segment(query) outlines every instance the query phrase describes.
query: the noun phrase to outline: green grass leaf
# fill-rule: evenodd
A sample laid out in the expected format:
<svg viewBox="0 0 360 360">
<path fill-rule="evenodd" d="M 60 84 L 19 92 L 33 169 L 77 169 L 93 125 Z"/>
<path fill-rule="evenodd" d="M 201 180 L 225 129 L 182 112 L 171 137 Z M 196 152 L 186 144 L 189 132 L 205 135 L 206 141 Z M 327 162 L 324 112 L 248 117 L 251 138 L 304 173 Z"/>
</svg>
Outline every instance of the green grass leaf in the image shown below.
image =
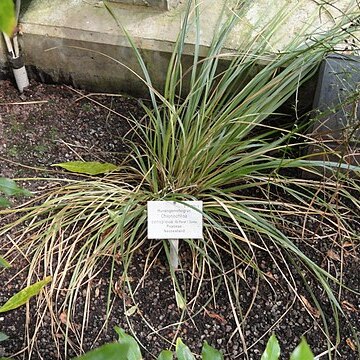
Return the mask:
<svg viewBox="0 0 360 360">
<path fill-rule="evenodd" d="M 45 278 L 45 279 L 38 282 L 25 288 L 16 294 L 12 297 L 1 307 L 0 308 L 0 313 L 6 312 L 17 308 L 23 305 L 32 297 L 36 295 L 40 292 L 43 287 L 51 281 L 51 277 L 50 276 Z"/>
<path fill-rule="evenodd" d="M 178 338 L 176 342 L 176 353 L 178 360 L 195 360 L 195 358 L 188 347 L 184 344 L 180 338 Z"/>
<path fill-rule="evenodd" d="M 273 334 L 272 334 L 267 343 L 266 349 L 265 350 L 261 358 L 261 360 L 275 360 L 279 359 L 280 353 L 280 348 L 279 343 L 275 335 Z"/>
<path fill-rule="evenodd" d="M 162 350 L 157 359 L 158 360 L 173 360 L 173 353 L 171 351 L 167 350 Z"/>
<path fill-rule="evenodd" d="M 20 195 L 29 196 L 33 195 L 29 191 L 18 186 L 15 181 L 14 181 L 10 179 L 1 177 L 0 180 L 0 193 L 2 193 L 6 195 L 7 196 L 16 196 Z"/>
<path fill-rule="evenodd" d="M 57 166 L 65 169 L 71 172 L 79 173 L 83 174 L 92 175 L 96 175 L 108 173 L 113 171 L 118 170 L 119 167 L 113 164 L 109 163 L 91 162 L 76 161 L 72 161 L 70 162 L 53 164 L 52 166 Z"/>
<path fill-rule="evenodd" d="M 302 338 L 300 343 L 295 349 L 291 355 L 290 358 L 290 360 L 313 360 L 314 358 L 314 356 L 310 348 L 305 339 L 306 338 Z"/>
<path fill-rule="evenodd" d="M 219 351 L 212 347 L 205 341 L 202 348 L 202 354 L 201 352 L 202 358 L 202 360 L 223 360 L 223 354 Z"/>
<path fill-rule="evenodd" d="M 128 349 L 127 353 L 127 357 L 123 359 L 132 360 L 141 360 L 142 358 L 141 352 L 139 346 L 136 341 L 133 337 L 127 334 L 126 334 L 124 330 L 118 327 L 115 327 L 115 330 L 119 336 L 118 343 L 122 345 Z"/>
<path fill-rule="evenodd" d="M 13 0 L 1 0 L 0 3 L 0 31 L 4 32 L 9 36 L 11 36 L 16 26 L 15 11 Z"/>
<path fill-rule="evenodd" d="M 0 256 L 0 266 L 2 267 L 9 268 L 10 266 L 10 265 L 4 258 Z"/>
</svg>

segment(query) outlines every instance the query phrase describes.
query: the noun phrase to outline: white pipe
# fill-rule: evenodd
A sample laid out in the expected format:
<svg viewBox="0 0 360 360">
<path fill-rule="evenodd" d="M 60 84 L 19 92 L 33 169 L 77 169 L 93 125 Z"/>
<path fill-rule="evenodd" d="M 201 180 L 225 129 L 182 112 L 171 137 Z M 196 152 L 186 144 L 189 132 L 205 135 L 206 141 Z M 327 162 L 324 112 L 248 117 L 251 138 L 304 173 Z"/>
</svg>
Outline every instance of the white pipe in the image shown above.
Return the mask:
<svg viewBox="0 0 360 360">
<path fill-rule="evenodd" d="M 27 73 L 25 66 L 21 66 L 23 67 L 17 69 L 13 68 L 13 72 L 17 86 L 21 94 L 23 92 L 25 88 L 29 86 L 29 81 Z"/>
<path fill-rule="evenodd" d="M 11 41 L 11 40 L 7 34 L 3 33 L 3 34 L 5 41 L 8 52 L 11 57 L 14 57 L 14 52 L 13 47 Z"/>
<path fill-rule="evenodd" d="M 12 41 L 7 34 L 3 33 L 3 34 L 8 52 L 9 56 L 9 60 L 15 79 L 18 89 L 22 93 L 25 88 L 29 85 L 29 81 L 25 66 L 21 57 L 20 51 L 17 34 L 14 36 Z M 21 0 L 16 0 L 16 19 L 18 23 L 18 21 L 20 12 Z"/>
<path fill-rule="evenodd" d="M 170 263 L 171 267 L 175 270 L 178 270 L 179 264 L 179 240 L 177 239 L 171 239 L 170 241 L 169 239 L 170 247 Z"/>
<path fill-rule="evenodd" d="M 14 53 L 16 58 L 20 56 L 20 52 L 18 40 L 17 33 L 15 36 L 14 34 L 13 41 Z"/>
</svg>

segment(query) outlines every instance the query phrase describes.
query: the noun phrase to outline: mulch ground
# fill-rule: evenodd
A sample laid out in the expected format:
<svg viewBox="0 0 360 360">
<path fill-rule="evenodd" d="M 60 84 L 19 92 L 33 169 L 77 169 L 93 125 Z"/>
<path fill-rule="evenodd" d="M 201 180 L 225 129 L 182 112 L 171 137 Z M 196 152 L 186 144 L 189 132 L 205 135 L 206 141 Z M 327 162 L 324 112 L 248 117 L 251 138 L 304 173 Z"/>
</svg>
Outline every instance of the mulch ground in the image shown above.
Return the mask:
<svg viewBox="0 0 360 360">
<path fill-rule="evenodd" d="M 238 333 L 225 286 L 220 286 L 216 295 L 216 302 L 210 300 L 213 286 L 210 280 L 204 280 L 199 297 L 191 313 L 194 318 L 181 318 L 181 312 L 177 309 L 170 273 L 161 250 L 150 271 L 146 272 L 146 262 L 150 245 L 146 245 L 137 253 L 133 268 L 130 272 L 132 285 L 138 283 L 146 274 L 142 285 L 135 295 L 135 304 L 128 303 L 126 291 L 118 288 L 113 295 L 112 310 L 107 326 L 105 325 L 110 266 L 104 262 L 102 272 L 92 281 L 91 300 L 88 324 L 82 324 L 82 313 L 86 295 L 85 290 L 76 303 L 78 318 L 73 318 L 74 330 L 69 332 L 69 338 L 74 344 L 78 333 L 84 332 L 83 351 L 117 339 L 113 326 L 119 326 L 136 335 L 143 347 L 144 359 L 151 359 L 178 336 L 198 355 L 204 340 L 224 352 L 226 359 L 259 359 L 269 336 L 269 329 L 277 334 L 286 358 L 304 334 L 316 355 L 328 351 L 323 320 L 314 307 L 314 302 L 300 278 L 294 279 L 298 297 L 289 287 L 267 253 L 258 253 L 257 260 L 259 267 L 267 276 L 259 277 L 257 272 L 244 266 L 238 277 L 239 300 L 246 316 L 242 326 L 243 340 Z M 45 183 L 26 179 L 35 175 L 54 176 L 52 172 L 40 172 L 40 168 L 54 171 L 51 164 L 72 160 L 95 160 L 119 163 L 128 155 L 123 137 L 128 136 L 131 125 L 124 117 L 140 118 L 144 115 L 138 100 L 124 96 L 91 95 L 92 102 L 83 93 L 65 86 L 34 83 L 20 96 L 10 81 L 3 79 L 0 83 L 0 177 L 20 178 L 19 183 L 34 192 L 41 192 Z M 298 244 L 306 254 L 334 274 L 342 273 L 343 283 L 358 293 L 342 289 L 339 300 L 345 314 L 340 316 L 341 337 L 339 346 L 333 354 L 336 359 L 357 360 L 359 355 L 352 327 L 360 337 L 360 288 L 358 244 L 348 244 L 340 259 L 337 249 L 331 241 L 311 239 L 305 244 Z M 0 330 L 9 335 L 9 339 L 0 343 L 0 356 L 12 356 L 16 359 L 53 359 L 64 358 L 65 341 L 59 331 L 58 337 L 59 348 L 54 344 L 49 314 L 45 315 L 31 354 L 21 350 L 25 348 L 28 335 L 24 329 L 27 321 L 32 332 L 37 303 L 34 298 L 30 303 L 30 318 L 26 318 L 26 307 L 0 315 Z M 25 266 L 20 256 L 14 262 L 11 268 L 0 272 L 0 305 L 25 285 L 26 273 L 19 271 Z M 331 340 L 335 343 L 335 322 L 330 304 L 323 292 L 308 273 L 303 273 L 305 278 L 319 300 L 331 334 Z M 190 288 L 191 278 L 186 271 L 180 285 L 188 291 L 189 300 L 196 295 Z M 184 264 L 191 267 L 191 258 L 186 247 L 182 245 L 180 251 Z M 0 238 L 0 251 L 3 255 L 11 245 L 9 238 Z M 137 304 L 136 312 L 124 316 L 124 303 L 127 308 Z M 115 272 L 115 279 L 121 280 L 122 269 L 120 263 Z M 66 324 L 66 313 L 55 314 Z M 67 358 L 76 355 L 70 345 Z M 247 347 L 247 356 L 244 352 L 244 342 Z M 155 252 L 149 259 L 155 259 Z"/>
</svg>

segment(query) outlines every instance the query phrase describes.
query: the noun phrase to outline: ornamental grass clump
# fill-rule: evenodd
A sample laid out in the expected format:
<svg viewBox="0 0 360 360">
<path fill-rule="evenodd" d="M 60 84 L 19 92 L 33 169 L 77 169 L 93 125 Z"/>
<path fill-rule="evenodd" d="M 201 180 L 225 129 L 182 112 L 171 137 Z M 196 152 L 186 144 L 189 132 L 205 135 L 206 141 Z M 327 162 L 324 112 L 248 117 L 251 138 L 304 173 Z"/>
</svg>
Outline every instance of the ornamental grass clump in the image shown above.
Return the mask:
<svg viewBox="0 0 360 360">
<path fill-rule="evenodd" d="M 149 88 L 150 102 L 143 104 L 146 114 L 145 118 L 135 122 L 136 141 L 130 141 L 131 159 L 116 170 L 100 178 L 93 177 L 82 180 L 71 179 L 15 209 L 2 211 L 1 216 L 17 213 L 20 217 L 0 229 L 1 237 L 22 224 L 16 238 L 16 246 L 29 261 L 29 279 L 38 272 L 53 277 L 46 302 L 53 315 L 52 325 L 55 335 L 61 329 L 57 315 L 66 309 L 68 325 L 76 313 L 74 305 L 83 285 L 88 287 L 83 322 L 74 335 L 80 345 L 70 344 L 79 353 L 88 318 L 91 282 L 101 271 L 105 260 L 111 264 L 110 278 L 114 271 L 116 261 L 121 260 L 124 280 L 133 298 L 139 286 L 133 287 L 127 275 L 131 269 L 133 256 L 147 241 L 147 202 L 151 200 L 168 200 L 180 202 L 187 200 L 203 200 L 204 240 L 185 239 L 184 243 L 193 260 L 190 270 L 200 278 L 209 277 L 213 281 L 214 297 L 219 280 L 225 285 L 239 334 L 243 340 L 241 314 L 249 311 L 242 312 L 238 289 L 239 269 L 245 263 L 260 272 L 256 260 L 259 253 L 267 252 L 291 290 L 298 296 L 294 276 L 303 276 L 303 270 L 310 271 L 330 300 L 336 320 L 342 310 L 332 289 L 339 281 L 303 252 L 297 243 L 312 233 L 310 229 L 300 229 L 296 243 L 290 231 L 291 215 L 303 218 L 305 225 L 310 218 L 316 225 L 325 223 L 336 230 L 336 241 L 357 237 L 347 220 L 360 208 L 359 197 L 353 195 L 354 187 L 351 179 L 346 176 L 335 177 L 339 164 L 316 161 L 299 154 L 298 149 L 312 140 L 299 134 L 299 127 L 284 129 L 265 121 L 271 115 L 276 120 L 278 108 L 296 94 L 300 86 L 314 76 L 323 58 L 358 29 L 359 8 L 356 4 L 333 20 L 332 27 L 325 31 L 306 26 L 280 52 L 269 52 L 269 41 L 289 15 L 295 11 L 293 3 L 287 5 L 243 42 L 237 51 L 225 51 L 227 38 L 252 2 L 244 1 L 239 7 L 224 11 L 205 55 L 201 46 L 201 15 L 198 1 L 186 1 L 184 21 L 172 54 L 163 92 L 154 88 L 146 65 L 131 38 L 127 35 L 143 72 L 138 75 Z M 183 266 L 189 268 L 180 258 L 180 270 L 176 273 L 170 266 L 178 306 L 183 310 L 181 320 L 188 316 L 186 295 L 177 283 Z M 182 57 L 190 28 L 195 34 L 193 63 L 189 69 L 183 68 Z M 324 166 L 335 170 L 332 178 L 307 180 L 296 175 L 304 171 L 314 174 Z M 163 247 L 169 258 L 169 243 L 165 240 L 151 242 L 153 248 Z M 327 320 L 318 304 L 326 333 Z M 356 166 L 349 166 L 354 173 L 360 171 Z"/>
</svg>

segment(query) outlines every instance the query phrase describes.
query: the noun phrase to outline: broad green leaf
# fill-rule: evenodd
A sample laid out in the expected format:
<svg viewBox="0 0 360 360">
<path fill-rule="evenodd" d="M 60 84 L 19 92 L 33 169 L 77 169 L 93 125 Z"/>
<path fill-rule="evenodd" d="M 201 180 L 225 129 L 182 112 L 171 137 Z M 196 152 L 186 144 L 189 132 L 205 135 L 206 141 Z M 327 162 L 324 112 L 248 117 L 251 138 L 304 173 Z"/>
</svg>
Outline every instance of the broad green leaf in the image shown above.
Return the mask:
<svg viewBox="0 0 360 360">
<path fill-rule="evenodd" d="M 2 193 L 8 196 L 23 195 L 28 196 L 33 195 L 29 191 L 18 186 L 15 181 L 14 181 L 10 179 L 1 177 L 0 180 L 0 193 Z"/>
<path fill-rule="evenodd" d="M 195 358 L 188 347 L 184 344 L 180 338 L 178 338 L 176 342 L 176 353 L 178 360 L 195 360 Z"/>
<path fill-rule="evenodd" d="M 97 175 L 111 172 L 116 170 L 120 167 L 110 163 L 90 162 L 76 161 L 72 161 L 70 162 L 53 164 L 52 166 L 57 166 L 65 169 L 71 172 L 79 173 L 83 174 L 92 175 Z"/>
<path fill-rule="evenodd" d="M 133 359 L 128 356 L 129 350 L 129 344 L 110 343 L 112 344 L 106 344 L 81 356 L 72 359 L 75 360 L 128 360 Z"/>
<path fill-rule="evenodd" d="M 17 308 L 23 305 L 32 297 L 36 295 L 40 292 L 43 287 L 51 281 L 51 277 L 50 276 L 40 281 L 25 288 L 16 294 L 12 297 L 1 307 L 0 308 L 0 313 L 6 312 Z"/>
<path fill-rule="evenodd" d="M 314 358 L 314 356 L 310 348 L 305 339 L 306 338 L 302 338 L 300 343 L 295 349 L 291 355 L 290 358 L 290 360 L 313 360 Z"/>
<path fill-rule="evenodd" d="M 175 291 L 175 295 L 176 301 L 178 308 L 182 310 L 185 309 L 186 305 L 185 301 L 182 295 L 177 291 Z"/>
<path fill-rule="evenodd" d="M 126 333 L 124 330 L 118 327 L 115 327 L 115 330 L 119 336 L 118 343 L 128 348 L 127 357 L 123 359 L 130 360 L 141 360 L 142 358 L 141 352 L 139 346 L 134 338 Z"/>
<path fill-rule="evenodd" d="M 11 207 L 11 202 L 6 199 L 2 197 L 0 197 L 0 208 L 6 208 Z"/>
<path fill-rule="evenodd" d="M 1 0 L 0 3 L 0 31 L 4 32 L 9 36 L 11 36 L 15 28 L 16 24 L 15 13 L 14 4 L 13 0 Z"/>
<path fill-rule="evenodd" d="M 223 354 L 219 351 L 212 347 L 205 341 L 202 348 L 202 354 L 201 352 L 202 358 L 202 360 L 223 360 Z"/>
<path fill-rule="evenodd" d="M 10 266 L 10 265 L 4 258 L 0 256 L 0 266 L 2 267 L 9 268 Z"/>
<path fill-rule="evenodd" d="M 0 333 L 0 342 L 7 340 L 9 338 L 5 333 L 1 332 Z"/>
<path fill-rule="evenodd" d="M 266 349 L 265 350 L 261 358 L 261 360 L 275 360 L 279 359 L 280 353 L 280 348 L 279 343 L 275 335 L 273 334 L 272 334 L 267 343 Z"/>
<path fill-rule="evenodd" d="M 157 359 L 158 360 L 173 360 L 173 353 L 171 351 L 167 350 L 162 350 Z"/>
</svg>

